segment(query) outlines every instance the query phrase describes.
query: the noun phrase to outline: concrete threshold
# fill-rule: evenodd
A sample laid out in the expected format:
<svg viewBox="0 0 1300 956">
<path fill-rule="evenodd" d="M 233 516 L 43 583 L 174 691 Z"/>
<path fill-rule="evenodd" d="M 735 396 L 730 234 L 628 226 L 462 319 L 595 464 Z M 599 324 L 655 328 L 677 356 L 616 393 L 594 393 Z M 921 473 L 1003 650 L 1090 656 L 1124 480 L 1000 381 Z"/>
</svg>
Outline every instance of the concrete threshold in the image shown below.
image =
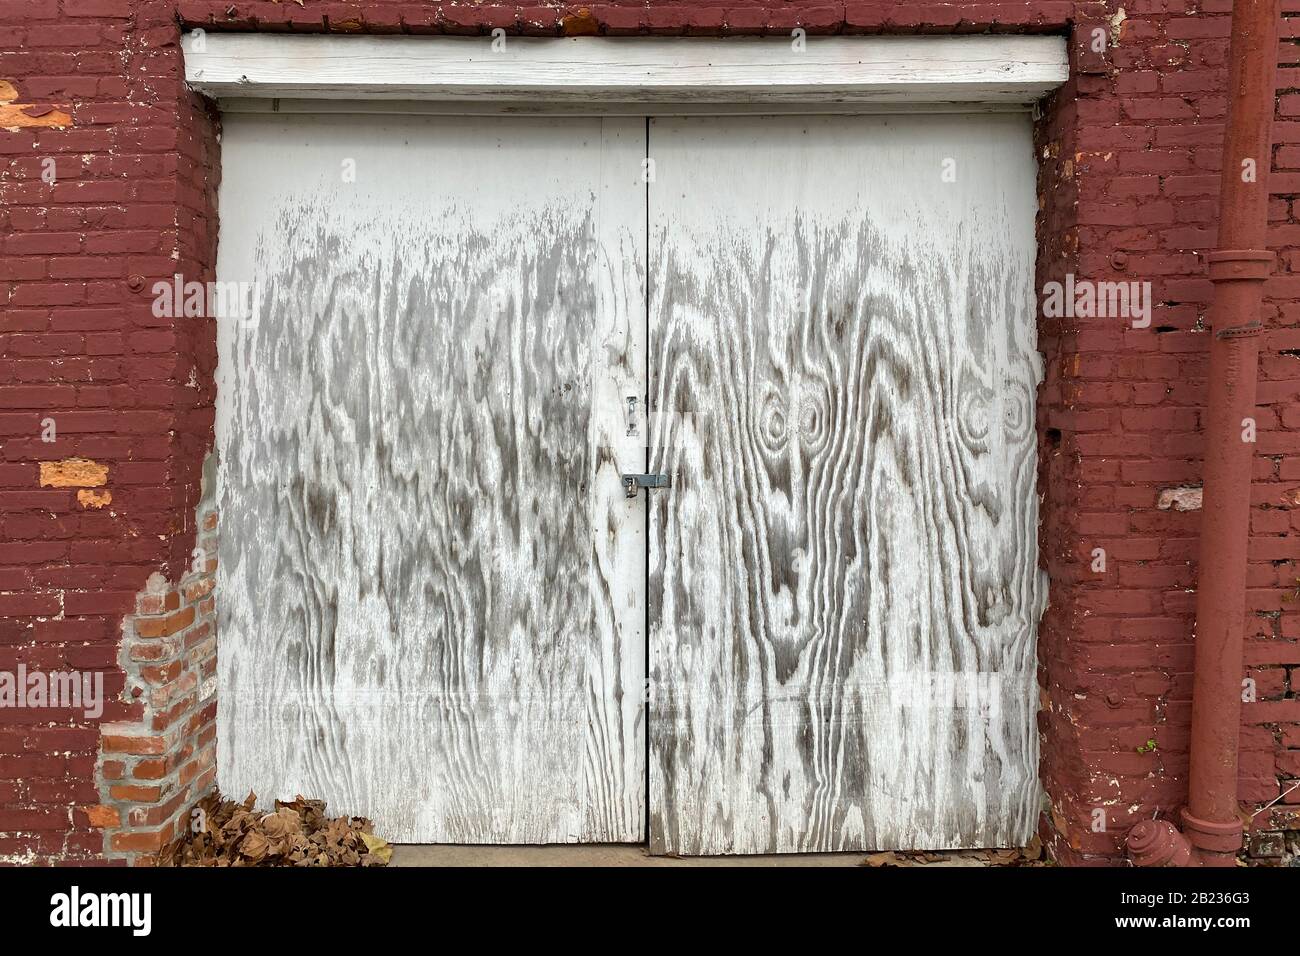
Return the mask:
<svg viewBox="0 0 1300 956">
<path fill-rule="evenodd" d="M 476 867 L 853 867 L 863 865 L 868 858 L 864 853 L 792 854 L 757 856 L 723 856 L 682 858 L 650 856 L 643 845 L 567 844 L 536 846 L 464 845 L 396 845 L 391 866 Z M 947 865 L 981 865 L 973 862 L 954 863 Z"/>
</svg>

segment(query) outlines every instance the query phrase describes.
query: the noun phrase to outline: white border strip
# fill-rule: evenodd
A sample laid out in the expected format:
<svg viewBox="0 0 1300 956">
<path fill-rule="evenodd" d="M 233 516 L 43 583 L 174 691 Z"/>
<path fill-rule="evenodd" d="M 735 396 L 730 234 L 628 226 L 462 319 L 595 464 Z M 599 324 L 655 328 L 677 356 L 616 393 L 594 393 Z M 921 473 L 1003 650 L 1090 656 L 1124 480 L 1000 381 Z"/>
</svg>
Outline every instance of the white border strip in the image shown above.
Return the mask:
<svg viewBox="0 0 1300 956">
<path fill-rule="evenodd" d="M 519 103 L 538 99 L 598 108 L 603 104 L 766 104 L 1031 103 L 1068 79 L 1068 59 L 1063 36 L 808 37 L 801 52 L 788 38 L 507 38 L 497 51 L 491 37 L 300 36 L 208 33 L 184 36 L 186 79 L 194 89 L 213 97 L 429 101 L 466 104 Z"/>
</svg>

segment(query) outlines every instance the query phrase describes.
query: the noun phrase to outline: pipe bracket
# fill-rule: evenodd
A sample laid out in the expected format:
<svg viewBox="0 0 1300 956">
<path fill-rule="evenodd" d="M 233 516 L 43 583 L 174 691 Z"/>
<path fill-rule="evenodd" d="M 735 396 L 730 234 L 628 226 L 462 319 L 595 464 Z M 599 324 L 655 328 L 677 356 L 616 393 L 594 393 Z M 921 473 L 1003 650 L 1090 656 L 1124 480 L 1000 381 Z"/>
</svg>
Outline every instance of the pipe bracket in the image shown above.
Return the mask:
<svg viewBox="0 0 1300 956">
<path fill-rule="evenodd" d="M 1226 339 L 1247 338 L 1257 336 L 1263 329 L 1263 324 L 1257 320 L 1242 325 L 1232 326 L 1214 332 L 1216 339 Z"/>
</svg>

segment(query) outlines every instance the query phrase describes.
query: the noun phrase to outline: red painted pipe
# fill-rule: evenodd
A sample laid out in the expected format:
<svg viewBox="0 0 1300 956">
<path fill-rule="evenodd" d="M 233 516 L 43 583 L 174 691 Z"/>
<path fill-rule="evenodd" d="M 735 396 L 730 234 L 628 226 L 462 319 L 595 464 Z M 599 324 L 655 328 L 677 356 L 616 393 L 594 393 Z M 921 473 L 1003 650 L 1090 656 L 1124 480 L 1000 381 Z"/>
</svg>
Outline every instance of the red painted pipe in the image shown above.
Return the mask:
<svg viewBox="0 0 1300 956">
<path fill-rule="evenodd" d="M 1227 116 L 1222 171 L 1218 249 L 1209 255 L 1209 276 L 1215 287 L 1209 314 L 1211 333 L 1196 619 L 1189 794 L 1181 833 L 1168 823 L 1146 822 L 1134 827 L 1127 837 L 1130 858 L 1137 865 L 1233 866 L 1244 835 L 1237 796 L 1239 728 L 1243 686 L 1243 637 L 1261 301 L 1264 281 L 1272 270 L 1273 254 L 1266 249 L 1268 174 L 1271 163 L 1271 126 L 1274 110 L 1280 0 L 1235 0 L 1232 13 Z"/>
</svg>

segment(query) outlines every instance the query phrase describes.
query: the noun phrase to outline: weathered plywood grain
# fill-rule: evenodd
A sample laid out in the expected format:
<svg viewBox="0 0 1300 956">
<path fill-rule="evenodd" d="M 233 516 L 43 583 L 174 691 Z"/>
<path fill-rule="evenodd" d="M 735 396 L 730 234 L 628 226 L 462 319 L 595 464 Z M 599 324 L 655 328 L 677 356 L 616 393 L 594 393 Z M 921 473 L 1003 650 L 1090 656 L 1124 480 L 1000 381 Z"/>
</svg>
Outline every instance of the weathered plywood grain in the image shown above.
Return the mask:
<svg viewBox="0 0 1300 956">
<path fill-rule="evenodd" d="M 229 118 L 224 130 L 219 279 L 256 282 L 256 327 L 219 323 L 218 420 L 220 543 L 219 785 L 229 795 L 255 790 L 263 802 L 300 793 L 326 799 L 332 812 L 371 816 L 389 840 L 423 842 L 630 841 L 644 833 L 644 505 L 624 499 L 618 474 L 644 467 L 644 437 L 627 437 L 623 396 L 644 394 L 644 121 L 265 116 Z"/>
<path fill-rule="evenodd" d="M 653 495 L 650 538 L 651 850 L 689 854 L 1001 846 L 1027 841 L 1037 814 L 1034 637 L 1046 594 L 1036 548 L 1034 394 L 1041 375 L 1032 308 L 1034 170 L 1027 117 L 678 118 L 652 121 L 649 143 L 657 174 L 650 198 L 650 382 L 656 422 L 650 469 L 673 473 L 673 490 Z"/>
</svg>

